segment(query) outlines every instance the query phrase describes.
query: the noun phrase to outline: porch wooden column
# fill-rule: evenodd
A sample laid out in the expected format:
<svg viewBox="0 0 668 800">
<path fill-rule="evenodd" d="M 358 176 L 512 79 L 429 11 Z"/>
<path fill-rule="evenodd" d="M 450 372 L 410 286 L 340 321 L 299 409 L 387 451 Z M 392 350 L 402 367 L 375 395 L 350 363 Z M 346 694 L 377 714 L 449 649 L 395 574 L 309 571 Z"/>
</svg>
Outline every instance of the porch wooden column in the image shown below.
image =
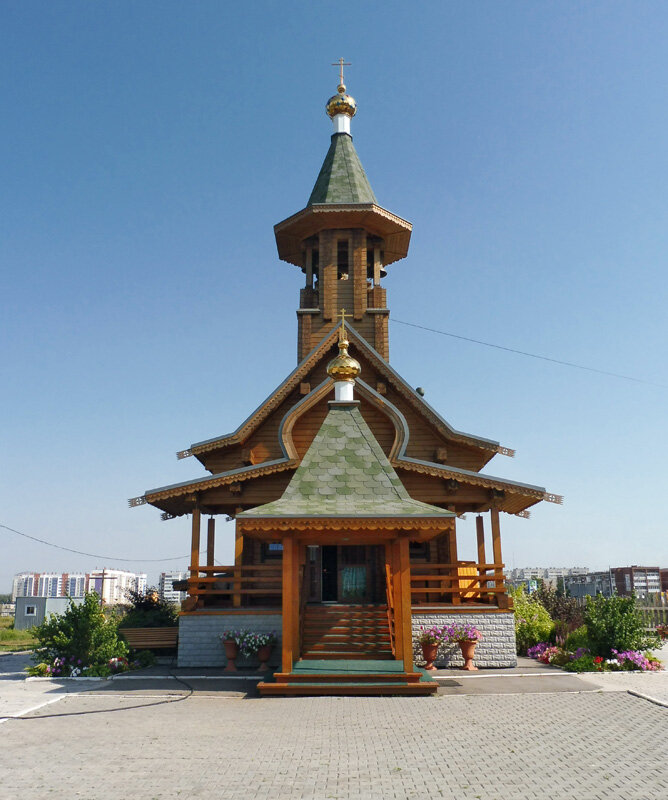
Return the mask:
<svg viewBox="0 0 668 800">
<path fill-rule="evenodd" d="M 484 520 L 482 516 L 478 515 L 476 519 L 477 556 L 478 564 L 478 576 L 486 576 L 487 572 L 486 570 L 481 570 L 479 564 L 486 564 L 485 545 Z M 481 589 L 487 588 L 488 584 L 484 581 L 484 587 L 482 583 L 478 585 Z M 489 599 L 489 595 L 483 596 L 481 592 L 480 599 Z"/>
<path fill-rule="evenodd" d="M 214 566 L 215 540 L 215 518 L 210 518 L 207 523 L 207 566 L 210 567 Z"/>
<path fill-rule="evenodd" d="M 484 528 L 484 521 L 481 515 L 477 515 L 476 520 L 477 552 L 478 563 L 482 564 L 486 563 Z"/>
<path fill-rule="evenodd" d="M 492 542 L 494 564 L 497 565 L 494 572 L 495 580 L 495 587 L 500 587 L 504 585 L 503 565 L 501 545 L 499 511 L 497 507 L 492 507 L 490 511 L 491 520 Z M 508 598 L 506 594 L 501 594 L 497 593 L 496 596 L 497 603 L 500 608 L 508 608 Z"/>
<path fill-rule="evenodd" d="M 396 540 L 391 542 L 387 545 L 389 556 L 389 562 L 391 571 L 394 606 L 395 640 L 395 658 L 399 660 L 403 660 L 403 638 L 401 634 L 403 615 L 403 598 L 401 590 L 399 552 L 399 544 Z"/>
<path fill-rule="evenodd" d="M 192 512 L 191 554 L 190 565 L 190 570 L 191 578 L 199 578 L 200 531 L 201 519 L 201 515 L 199 507 L 195 506 Z"/>
<path fill-rule="evenodd" d="M 402 655 L 405 672 L 414 672 L 414 667 L 412 639 L 411 580 L 409 542 L 408 538 L 400 538 L 398 542 L 398 555 L 402 605 L 401 626 L 397 633 L 402 639 Z"/>
<path fill-rule="evenodd" d="M 456 517 L 451 518 L 451 526 L 448 538 L 448 563 L 454 565 L 451 569 L 451 576 L 454 580 L 449 584 L 452 588 L 451 602 L 455 605 L 461 604 L 461 597 L 459 589 L 459 583 L 458 554 L 456 530 Z M 448 506 L 448 510 L 455 511 L 455 506 Z"/>
<path fill-rule="evenodd" d="M 292 671 L 294 660 L 298 656 L 296 643 L 299 635 L 299 600 L 298 581 L 299 559 L 298 547 L 292 536 L 286 536 L 283 540 L 282 594 L 282 672 L 287 673 Z"/>
<path fill-rule="evenodd" d="M 240 580 L 243 555 L 244 539 L 238 528 L 235 531 L 235 566 L 233 588 L 234 592 L 232 598 L 234 607 L 241 607 L 241 594 L 242 584 Z"/>
</svg>

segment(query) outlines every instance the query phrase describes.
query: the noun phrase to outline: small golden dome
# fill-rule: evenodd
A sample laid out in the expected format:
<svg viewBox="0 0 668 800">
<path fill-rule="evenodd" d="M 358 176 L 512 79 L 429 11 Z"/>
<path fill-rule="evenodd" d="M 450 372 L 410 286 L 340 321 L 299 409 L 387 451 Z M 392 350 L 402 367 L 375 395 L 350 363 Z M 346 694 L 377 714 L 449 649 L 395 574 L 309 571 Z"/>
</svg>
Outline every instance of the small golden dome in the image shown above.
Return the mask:
<svg viewBox="0 0 668 800">
<path fill-rule="evenodd" d="M 335 381 L 343 381 L 354 382 L 354 380 L 361 372 L 361 366 L 358 361 L 348 354 L 349 341 L 345 338 L 341 338 L 338 343 L 339 353 L 327 366 L 327 374 Z"/>
<path fill-rule="evenodd" d="M 352 118 L 357 113 L 357 105 L 355 99 L 351 96 L 346 94 L 346 87 L 342 82 L 338 87 L 338 94 L 334 95 L 327 101 L 326 108 L 326 112 L 330 118 L 340 114 L 344 114 Z"/>
</svg>

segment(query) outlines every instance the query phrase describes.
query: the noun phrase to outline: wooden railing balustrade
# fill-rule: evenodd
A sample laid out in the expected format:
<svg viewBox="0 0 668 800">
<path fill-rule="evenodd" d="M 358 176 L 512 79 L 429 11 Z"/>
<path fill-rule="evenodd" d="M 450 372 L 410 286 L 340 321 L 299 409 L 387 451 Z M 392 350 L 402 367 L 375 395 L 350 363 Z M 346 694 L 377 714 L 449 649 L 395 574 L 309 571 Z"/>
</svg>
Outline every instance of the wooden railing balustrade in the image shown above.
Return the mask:
<svg viewBox="0 0 668 800">
<path fill-rule="evenodd" d="M 430 605 L 445 604 L 458 605 L 470 603 L 494 605 L 503 608 L 509 607 L 503 571 L 504 564 L 478 564 L 474 562 L 460 561 L 452 564 L 411 564 L 411 591 L 413 604 L 425 603 Z"/>
<path fill-rule="evenodd" d="M 191 568 L 191 575 L 187 580 L 187 593 L 199 600 L 206 598 L 215 598 L 217 606 L 239 606 L 246 605 L 249 599 L 257 599 L 263 596 L 274 598 L 282 596 L 282 569 L 280 565 L 265 565 L 217 566 L 199 566 L 196 571 Z"/>
<path fill-rule="evenodd" d="M 389 635 L 392 654 L 396 656 L 395 637 L 395 621 L 394 598 L 392 584 L 392 575 L 390 565 L 386 563 L 385 567 L 386 579 L 386 592 L 387 614 Z"/>
</svg>

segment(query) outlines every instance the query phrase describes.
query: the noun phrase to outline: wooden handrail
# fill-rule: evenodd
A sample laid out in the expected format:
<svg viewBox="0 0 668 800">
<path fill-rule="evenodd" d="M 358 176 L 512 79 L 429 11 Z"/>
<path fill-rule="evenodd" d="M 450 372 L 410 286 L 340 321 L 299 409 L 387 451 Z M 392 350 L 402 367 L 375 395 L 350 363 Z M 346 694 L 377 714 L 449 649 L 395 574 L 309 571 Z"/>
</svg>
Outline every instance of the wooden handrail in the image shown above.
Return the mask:
<svg viewBox="0 0 668 800">
<path fill-rule="evenodd" d="M 196 598 L 211 597 L 231 598 L 233 606 L 241 606 L 242 596 L 255 597 L 262 596 L 273 597 L 282 595 L 282 571 L 280 566 L 268 565 L 220 565 L 200 567 L 186 581 L 187 590 L 189 595 Z"/>
<path fill-rule="evenodd" d="M 280 575 L 282 574 L 282 569 L 280 565 L 226 565 L 200 566 L 195 569 L 189 566 L 189 571 L 196 571 L 207 574 L 227 572 L 233 572 L 237 570 L 250 571 L 272 571 Z"/>
<path fill-rule="evenodd" d="M 479 570 L 481 569 L 486 570 L 504 568 L 505 564 L 501 563 L 483 564 L 479 564 L 475 562 L 467 562 L 463 561 L 456 563 L 411 563 L 411 572 L 421 569 L 458 569 L 462 567 L 474 567 Z"/>
<path fill-rule="evenodd" d="M 386 577 L 386 588 L 387 610 L 388 627 L 390 639 L 391 651 L 393 655 L 396 655 L 395 638 L 395 624 L 394 601 L 392 583 L 392 577 L 390 565 L 386 563 L 385 567 Z"/>
<path fill-rule="evenodd" d="M 502 563 L 477 563 L 473 561 L 459 561 L 455 563 L 425 563 L 411 564 L 411 595 L 423 595 L 427 602 L 433 602 L 428 599 L 430 595 L 440 595 L 442 599 L 457 605 L 467 601 L 486 602 L 506 607 L 506 589 Z"/>
</svg>

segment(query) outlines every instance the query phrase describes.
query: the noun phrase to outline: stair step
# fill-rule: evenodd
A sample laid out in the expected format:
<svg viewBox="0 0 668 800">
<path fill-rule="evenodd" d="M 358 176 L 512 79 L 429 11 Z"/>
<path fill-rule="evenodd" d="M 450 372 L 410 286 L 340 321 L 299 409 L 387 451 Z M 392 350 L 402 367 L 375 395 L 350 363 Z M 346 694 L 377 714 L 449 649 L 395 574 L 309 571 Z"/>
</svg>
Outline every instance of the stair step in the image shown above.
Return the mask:
<svg viewBox="0 0 668 800">
<path fill-rule="evenodd" d="M 425 696 L 435 693 L 438 688 L 438 683 L 429 681 L 417 683 L 347 683 L 333 684 L 311 683 L 258 683 L 258 690 L 262 696 L 315 696 L 319 695 L 368 696 L 401 696 L 405 695 L 414 696 Z"/>
<path fill-rule="evenodd" d="M 415 683 L 420 681 L 423 677 L 421 672 L 413 673 L 394 672 L 382 673 L 363 673 L 359 672 L 343 673 L 275 673 L 273 677 L 277 683 L 330 683 L 334 682 L 349 683 L 369 683 L 398 682 Z"/>
<path fill-rule="evenodd" d="M 303 655 L 304 658 L 322 660 L 368 660 L 370 655 L 376 660 L 394 660 L 394 656 L 391 651 L 383 652 L 375 652 L 371 654 L 366 652 L 356 652 L 337 651 L 333 652 L 325 651 L 306 651 Z"/>
</svg>

